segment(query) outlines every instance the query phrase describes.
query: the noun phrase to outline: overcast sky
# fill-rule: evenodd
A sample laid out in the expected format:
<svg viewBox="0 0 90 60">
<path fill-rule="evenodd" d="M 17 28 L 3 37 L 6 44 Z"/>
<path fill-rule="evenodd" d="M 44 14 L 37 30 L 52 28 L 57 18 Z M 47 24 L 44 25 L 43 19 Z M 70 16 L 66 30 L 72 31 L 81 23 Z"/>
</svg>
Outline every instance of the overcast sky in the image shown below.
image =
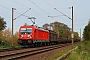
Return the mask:
<svg viewBox="0 0 90 60">
<path fill-rule="evenodd" d="M 80 32 L 80 28 L 82 29 L 82 33 L 85 26 L 86 26 L 90 18 L 90 0 L 1 0 L 0 3 L 0 16 L 4 18 L 7 23 L 7 28 L 11 28 L 12 11 L 12 8 L 14 8 L 17 10 L 14 10 L 14 18 L 16 18 L 14 21 L 14 32 L 18 31 L 18 30 L 20 26 L 25 24 L 26 23 L 30 25 L 33 23 L 27 18 L 30 17 L 34 17 L 36 18 L 35 21 L 38 26 L 41 26 L 46 23 L 51 23 L 57 21 L 61 22 L 67 25 L 71 28 L 72 27 L 71 23 L 72 21 L 66 17 L 61 14 L 61 13 L 57 11 L 58 10 L 67 15 L 67 16 L 71 18 L 72 14 L 71 9 L 68 8 L 73 6 L 74 8 L 74 31 Z M 25 16 L 21 16 L 20 15 L 25 12 L 27 12 L 23 15 Z M 52 18 L 47 16 L 55 16 Z M 56 11 L 54 8 L 58 9 Z M 17 18 L 19 15 L 20 17 L 18 18 Z"/>
</svg>

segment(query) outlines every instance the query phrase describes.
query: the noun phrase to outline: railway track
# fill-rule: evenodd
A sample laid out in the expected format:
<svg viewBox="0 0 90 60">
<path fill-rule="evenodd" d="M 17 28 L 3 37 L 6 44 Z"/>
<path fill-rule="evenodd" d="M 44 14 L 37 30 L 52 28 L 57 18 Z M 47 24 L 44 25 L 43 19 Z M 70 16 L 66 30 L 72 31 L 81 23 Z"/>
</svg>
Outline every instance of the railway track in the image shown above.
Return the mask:
<svg viewBox="0 0 90 60">
<path fill-rule="evenodd" d="M 19 50 L 24 49 L 24 48 L 10 48 L 6 49 L 0 49 L 0 52 L 4 52 L 9 51 Z M 26 49 L 27 48 L 25 48 L 25 49 Z"/>
<path fill-rule="evenodd" d="M 28 56 L 30 56 L 38 54 L 49 51 L 60 48 L 66 46 L 71 45 L 69 44 L 60 44 L 56 45 L 48 46 L 43 47 L 33 48 L 29 48 L 26 50 L 23 49 L 21 50 L 22 49 L 18 50 L 16 51 L 18 52 L 13 52 L 17 50 L 13 50 L 11 52 L 10 49 L 8 53 L 2 52 L 2 54 L 0 54 L 0 60 L 15 60 L 27 57 Z"/>
</svg>

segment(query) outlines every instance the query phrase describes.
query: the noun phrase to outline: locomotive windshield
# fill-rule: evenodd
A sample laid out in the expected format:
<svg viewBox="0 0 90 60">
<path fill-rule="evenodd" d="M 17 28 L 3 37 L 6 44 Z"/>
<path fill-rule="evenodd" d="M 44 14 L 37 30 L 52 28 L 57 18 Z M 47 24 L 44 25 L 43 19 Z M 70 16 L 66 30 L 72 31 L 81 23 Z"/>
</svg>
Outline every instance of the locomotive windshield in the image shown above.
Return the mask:
<svg viewBox="0 0 90 60">
<path fill-rule="evenodd" d="M 20 33 L 23 34 L 31 34 L 32 30 L 32 28 L 21 28 Z"/>
</svg>

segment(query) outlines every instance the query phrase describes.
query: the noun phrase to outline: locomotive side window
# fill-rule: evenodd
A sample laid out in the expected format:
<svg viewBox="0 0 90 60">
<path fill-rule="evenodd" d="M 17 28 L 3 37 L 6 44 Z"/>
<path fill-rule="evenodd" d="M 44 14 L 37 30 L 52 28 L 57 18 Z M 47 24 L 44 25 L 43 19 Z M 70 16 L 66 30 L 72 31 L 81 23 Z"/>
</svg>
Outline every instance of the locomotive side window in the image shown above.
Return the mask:
<svg viewBox="0 0 90 60">
<path fill-rule="evenodd" d="M 20 33 L 23 34 L 31 34 L 32 32 L 32 28 L 21 28 Z"/>
</svg>

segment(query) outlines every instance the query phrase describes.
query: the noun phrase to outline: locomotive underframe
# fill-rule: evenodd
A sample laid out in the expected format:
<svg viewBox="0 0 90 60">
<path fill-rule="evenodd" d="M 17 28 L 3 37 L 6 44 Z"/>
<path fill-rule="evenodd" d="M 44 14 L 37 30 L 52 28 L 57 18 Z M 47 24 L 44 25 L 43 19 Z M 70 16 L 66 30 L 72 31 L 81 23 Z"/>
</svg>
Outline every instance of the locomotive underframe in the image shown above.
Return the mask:
<svg viewBox="0 0 90 60">
<path fill-rule="evenodd" d="M 45 45 L 43 46 L 48 45 L 57 44 L 59 42 L 55 41 L 45 40 L 18 40 L 18 43 L 22 46 L 26 46 L 24 47 L 29 46 L 42 46 Z"/>
</svg>

